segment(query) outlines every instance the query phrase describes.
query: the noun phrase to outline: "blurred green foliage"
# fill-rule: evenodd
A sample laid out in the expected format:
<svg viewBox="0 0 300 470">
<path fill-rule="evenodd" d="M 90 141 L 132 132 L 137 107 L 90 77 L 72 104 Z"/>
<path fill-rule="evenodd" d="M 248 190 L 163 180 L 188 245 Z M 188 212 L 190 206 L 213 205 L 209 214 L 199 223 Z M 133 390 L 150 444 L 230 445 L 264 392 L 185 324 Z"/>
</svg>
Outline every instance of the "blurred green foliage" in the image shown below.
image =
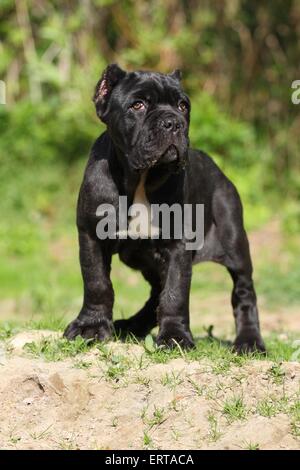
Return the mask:
<svg viewBox="0 0 300 470">
<path fill-rule="evenodd" d="M 246 224 L 250 229 L 259 227 L 275 215 L 280 217 L 284 231 L 292 237 L 300 230 L 300 167 L 299 150 L 300 108 L 291 104 L 291 82 L 299 77 L 300 3 L 296 0 L 258 2 L 247 0 L 126 0 L 122 1 L 106 0 L 0 0 L 0 79 L 5 81 L 7 90 L 7 105 L 0 105 L 0 176 L 0 298 L 17 298 L 16 312 L 55 311 L 59 305 L 61 312 L 79 309 L 81 299 L 81 283 L 78 263 L 74 255 L 77 250 L 75 219 L 76 198 L 85 161 L 92 142 L 104 128 L 96 118 L 91 100 L 94 86 L 107 63 L 118 62 L 126 69 L 150 69 L 168 72 L 179 67 L 183 72 L 183 84 L 192 99 L 191 140 L 193 145 L 211 154 L 237 186 L 244 201 Z M 146 296 L 147 287 L 143 285 L 138 294 L 136 277 L 124 290 L 129 274 L 116 265 L 115 278 L 118 292 L 125 294 L 117 306 L 119 314 L 133 312 Z M 295 268 L 290 284 L 283 283 L 286 300 L 299 299 L 299 269 Z M 207 285 L 205 270 L 203 276 L 197 271 L 195 285 Z M 268 281 L 260 287 L 264 293 L 273 291 L 275 282 Z M 287 272 L 278 270 L 277 283 Z M 299 253 L 294 244 L 290 250 Z"/>
</svg>

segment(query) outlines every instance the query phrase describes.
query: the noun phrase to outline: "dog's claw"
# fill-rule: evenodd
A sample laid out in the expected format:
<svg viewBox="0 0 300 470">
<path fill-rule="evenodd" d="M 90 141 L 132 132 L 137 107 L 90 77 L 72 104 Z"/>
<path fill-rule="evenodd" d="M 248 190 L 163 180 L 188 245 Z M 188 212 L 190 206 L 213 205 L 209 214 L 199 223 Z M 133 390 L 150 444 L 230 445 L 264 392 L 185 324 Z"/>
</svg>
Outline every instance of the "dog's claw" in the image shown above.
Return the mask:
<svg viewBox="0 0 300 470">
<path fill-rule="evenodd" d="M 241 337 L 241 338 L 237 337 L 233 345 L 235 351 L 239 354 L 246 354 L 257 353 L 266 354 L 266 348 L 264 343 L 261 337 L 245 338 Z"/>
<path fill-rule="evenodd" d="M 195 345 L 192 338 L 191 334 L 189 334 L 184 332 L 181 334 L 177 334 L 173 336 L 167 333 L 159 334 L 156 340 L 157 345 L 162 347 L 166 347 L 170 349 L 174 349 L 179 346 L 183 349 L 191 349 L 196 346 Z"/>
<path fill-rule="evenodd" d="M 92 323 L 85 322 L 81 320 L 76 319 L 70 323 L 64 332 L 64 337 L 70 340 L 74 340 L 78 335 L 85 339 L 92 339 L 98 341 L 102 341 L 110 337 L 112 332 L 110 328 L 102 322 L 96 323 Z"/>
</svg>

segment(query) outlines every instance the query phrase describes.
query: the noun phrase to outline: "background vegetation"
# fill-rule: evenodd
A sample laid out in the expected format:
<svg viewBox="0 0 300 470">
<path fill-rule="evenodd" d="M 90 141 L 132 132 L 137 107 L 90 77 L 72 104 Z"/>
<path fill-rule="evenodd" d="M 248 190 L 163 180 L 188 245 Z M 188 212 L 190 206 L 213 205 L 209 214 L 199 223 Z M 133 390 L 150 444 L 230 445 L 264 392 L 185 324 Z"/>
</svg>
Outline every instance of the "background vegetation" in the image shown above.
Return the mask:
<svg viewBox="0 0 300 470">
<path fill-rule="evenodd" d="M 273 220 L 278 221 L 283 242 L 278 258 L 270 259 L 267 253 L 258 260 L 256 274 L 258 292 L 266 298 L 269 305 L 300 303 L 299 233 L 300 223 L 300 170 L 299 147 L 300 107 L 291 103 L 291 82 L 300 78 L 300 3 L 296 0 L 255 1 L 245 0 L 81 0 L 0 0 L 0 78 L 6 82 L 8 103 L 0 107 L 0 320 L 32 318 L 58 326 L 59 319 L 74 315 L 81 305 L 81 281 L 77 252 L 75 221 L 76 198 L 85 162 L 92 142 L 103 129 L 95 114 L 91 100 L 94 86 L 107 63 L 117 62 L 126 69 L 144 68 L 168 72 L 175 68 L 183 69 L 184 85 L 192 100 L 191 138 L 193 145 L 209 151 L 237 186 L 244 200 L 247 229 L 262 230 Z M 113 272 L 117 295 L 116 315 L 128 315 L 141 305 L 148 290 L 137 275 L 120 266 L 116 260 Z M 206 296 L 230 286 L 227 275 L 212 266 L 196 268 L 192 290 Z M 274 248 L 270 239 L 269 252 Z"/>
</svg>

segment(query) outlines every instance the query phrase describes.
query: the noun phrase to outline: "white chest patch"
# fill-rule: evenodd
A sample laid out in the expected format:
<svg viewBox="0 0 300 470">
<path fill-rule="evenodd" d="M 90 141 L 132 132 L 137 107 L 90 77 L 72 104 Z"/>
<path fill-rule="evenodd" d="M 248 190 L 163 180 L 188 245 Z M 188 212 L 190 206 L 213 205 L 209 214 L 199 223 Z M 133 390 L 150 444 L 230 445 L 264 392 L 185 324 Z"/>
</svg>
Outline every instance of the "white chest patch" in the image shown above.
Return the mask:
<svg viewBox="0 0 300 470">
<path fill-rule="evenodd" d="M 151 206 L 147 198 L 145 190 L 145 182 L 147 177 L 148 169 L 141 176 L 140 181 L 136 189 L 132 205 L 129 210 L 129 214 L 130 220 L 128 228 L 128 236 L 132 238 L 151 238 L 156 234 L 154 233 L 159 233 L 158 229 L 151 225 L 152 219 Z"/>
<path fill-rule="evenodd" d="M 145 190 L 145 183 L 147 176 L 148 169 L 141 176 L 140 180 L 135 192 L 133 202 L 131 206 L 128 211 L 129 220 L 127 233 L 119 232 L 119 235 L 136 239 L 140 238 L 144 239 L 157 237 L 159 234 L 159 228 L 152 226 L 152 217 L 151 206 L 147 198 Z"/>
</svg>

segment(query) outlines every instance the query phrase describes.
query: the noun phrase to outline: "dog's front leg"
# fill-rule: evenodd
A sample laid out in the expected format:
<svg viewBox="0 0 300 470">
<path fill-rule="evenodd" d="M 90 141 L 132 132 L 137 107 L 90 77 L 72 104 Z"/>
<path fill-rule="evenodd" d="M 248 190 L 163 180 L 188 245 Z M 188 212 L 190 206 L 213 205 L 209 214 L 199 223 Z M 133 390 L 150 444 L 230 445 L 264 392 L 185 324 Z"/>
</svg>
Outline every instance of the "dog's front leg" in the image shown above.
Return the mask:
<svg viewBox="0 0 300 470">
<path fill-rule="evenodd" d="M 157 345 L 165 345 L 169 347 L 175 347 L 176 343 L 185 348 L 193 347 L 194 345 L 192 336 L 189 325 L 189 301 L 192 266 L 192 258 L 191 251 L 186 250 L 183 240 L 176 242 L 171 242 L 170 247 L 165 250 L 164 257 L 165 261 L 163 281 L 164 285 L 160 296 L 158 310 L 157 309 L 158 317 L 159 331 L 157 341 Z"/>
<path fill-rule="evenodd" d="M 85 231 L 79 230 L 80 260 L 82 274 L 84 285 L 84 299 L 82 308 L 77 318 L 69 324 L 64 333 L 65 338 L 72 339 L 79 335 L 87 339 L 103 340 L 110 336 L 112 332 L 112 314 L 114 294 L 110 277 L 111 254 L 108 249 L 104 244 L 105 242 L 101 241 L 96 237 Z"/>
</svg>

